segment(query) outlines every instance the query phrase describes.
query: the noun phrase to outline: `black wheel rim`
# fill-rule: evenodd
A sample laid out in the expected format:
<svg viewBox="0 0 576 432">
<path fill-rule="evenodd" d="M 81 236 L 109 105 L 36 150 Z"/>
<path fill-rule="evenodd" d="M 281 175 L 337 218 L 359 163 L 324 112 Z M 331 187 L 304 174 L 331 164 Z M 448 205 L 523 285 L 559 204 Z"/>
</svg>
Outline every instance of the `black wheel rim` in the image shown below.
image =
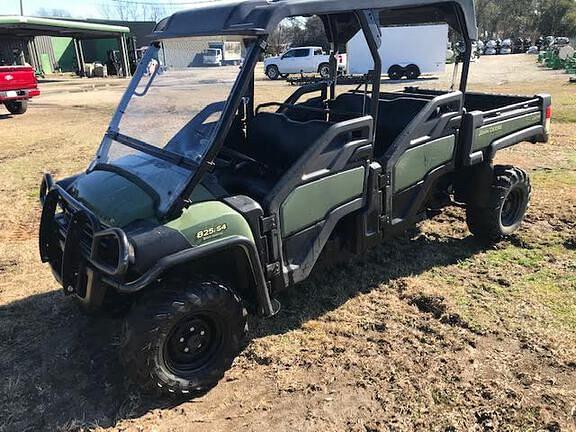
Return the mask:
<svg viewBox="0 0 576 432">
<path fill-rule="evenodd" d="M 268 76 L 273 79 L 279 76 L 277 75 L 279 74 L 276 68 L 272 67 L 268 70 Z"/>
<path fill-rule="evenodd" d="M 181 376 L 185 376 L 198 370 L 207 364 L 210 363 L 218 351 L 222 343 L 222 330 L 220 325 L 213 319 L 204 315 L 195 315 L 185 319 L 181 320 L 171 331 L 164 345 L 164 359 L 167 367 L 175 374 Z"/>
<path fill-rule="evenodd" d="M 328 67 L 325 66 L 320 69 L 320 76 L 323 78 L 328 78 L 330 76 L 330 72 Z"/>
<path fill-rule="evenodd" d="M 519 189 L 514 189 L 510 191 L 504 202 L 502 206 L 501 217 L 501 222 L 503 226 L 508 227 L 513 225 L 517 223 L 521 216 L 523 211 L 524 193 Z"/>
</svg>

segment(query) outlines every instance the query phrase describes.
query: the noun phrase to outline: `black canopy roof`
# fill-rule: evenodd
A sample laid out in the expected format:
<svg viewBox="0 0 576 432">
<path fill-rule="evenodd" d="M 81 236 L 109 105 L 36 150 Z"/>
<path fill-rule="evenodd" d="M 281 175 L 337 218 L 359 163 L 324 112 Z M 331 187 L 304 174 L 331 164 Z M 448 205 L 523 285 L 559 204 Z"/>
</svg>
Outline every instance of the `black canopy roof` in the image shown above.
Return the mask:
<svg viewBox="0 0 576 432">
<path fill-rule="evenodd" d="M 269 34 L 275 29 L 282 19 L 292 16 L 321 15 L 338 15 L 352 10 L 373 9 L 380 11 L 380 22 L 382 26 L 418 24 L 437 22 L 446 22 L 455 28 L 463 27 L 465 35 L 473 40 L 477 39 L 477 27 L 475 13 L 474 0 L 453 0 L 449 1 L 427 0 L 271 0 L 234 0 L 229 2 L 216 2 L 197 6 L 191 9 L 179 12 L 161 21 L 155 29 L 154 37 L 160 39 L 193 36 L 205 36 L 221 34 L 252 35 Z"/>
</svg>

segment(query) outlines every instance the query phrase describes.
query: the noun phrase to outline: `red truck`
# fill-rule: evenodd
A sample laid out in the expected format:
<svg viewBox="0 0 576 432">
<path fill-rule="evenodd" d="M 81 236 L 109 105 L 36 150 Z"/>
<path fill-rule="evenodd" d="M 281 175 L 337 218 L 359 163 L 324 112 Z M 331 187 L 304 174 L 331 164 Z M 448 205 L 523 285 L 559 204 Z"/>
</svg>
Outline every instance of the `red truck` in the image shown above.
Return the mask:
<svg viewBox="0 0 576 432">
<path fill-rule="evenodd" d="M 27 66 L 0 66 L 0 105 L 4 104 L 8 111 L 12 114 L 16 115 L 25 113 L 28 106 L 28 100 L 33 97 L 40 95 L 40 91 L 38 88 L 38 84 L 33 67 Z"/>
</svg>

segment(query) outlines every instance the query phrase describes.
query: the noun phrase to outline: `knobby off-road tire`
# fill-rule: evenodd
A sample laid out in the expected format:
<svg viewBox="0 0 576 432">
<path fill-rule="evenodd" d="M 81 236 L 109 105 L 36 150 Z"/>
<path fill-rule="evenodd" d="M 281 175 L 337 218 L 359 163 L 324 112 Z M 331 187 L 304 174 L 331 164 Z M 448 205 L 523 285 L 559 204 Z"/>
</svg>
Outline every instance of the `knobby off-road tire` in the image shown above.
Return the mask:
<svg viewBox="0 0 576 432">
<path fill-rule="evenodd" d="M 6 109 L 12 114 L 15 115 L 19 115 L 23 114 L 27 111 L 28 107 L 28 101 L 24 100 L 20 100 L 22 101 L 9 101 L 5 102 Z"/>
<path fill-rule="evenodd" d="M 247 331 L 247 312 L 238 296 L 229 287 L 217 282 L 173 281 L 162 284 L 143 296 L 134 306 L 125 320 L 121 349 L 121 360 L 131 378 L 146 391 L 168 394 L 193 396 L 214 387 L 231 366 L 234 359 L 240 352 L 242 343 Z"/>
<path fill-rule="evenodd" d="M 516 232 L 523 221 L 530 202 L 531 192 L 531 184 L 527 173 L 519 168 L 508 166 L 495 166 L 494 171 L 494 176 L 487 207 L 467 206 L 467 224 L 471 232 L 480 239 L 489 242 L 496 242 Z"/>
</svg>

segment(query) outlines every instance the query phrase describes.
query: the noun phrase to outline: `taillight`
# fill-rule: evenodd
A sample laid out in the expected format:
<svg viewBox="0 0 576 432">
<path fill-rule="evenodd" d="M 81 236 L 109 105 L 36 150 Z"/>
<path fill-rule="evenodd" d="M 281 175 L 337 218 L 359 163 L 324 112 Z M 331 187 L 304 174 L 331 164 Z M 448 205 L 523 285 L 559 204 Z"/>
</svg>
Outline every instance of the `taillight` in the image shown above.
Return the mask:
<svg viewBox="0 0 576 432">
<path fill-rule="evenodd" d="M 550 133 L 551 127 L 552 107 L 550 104 L 546 109 L 545 122 L 545 127 L 546 133 Z"/>
</svg>

